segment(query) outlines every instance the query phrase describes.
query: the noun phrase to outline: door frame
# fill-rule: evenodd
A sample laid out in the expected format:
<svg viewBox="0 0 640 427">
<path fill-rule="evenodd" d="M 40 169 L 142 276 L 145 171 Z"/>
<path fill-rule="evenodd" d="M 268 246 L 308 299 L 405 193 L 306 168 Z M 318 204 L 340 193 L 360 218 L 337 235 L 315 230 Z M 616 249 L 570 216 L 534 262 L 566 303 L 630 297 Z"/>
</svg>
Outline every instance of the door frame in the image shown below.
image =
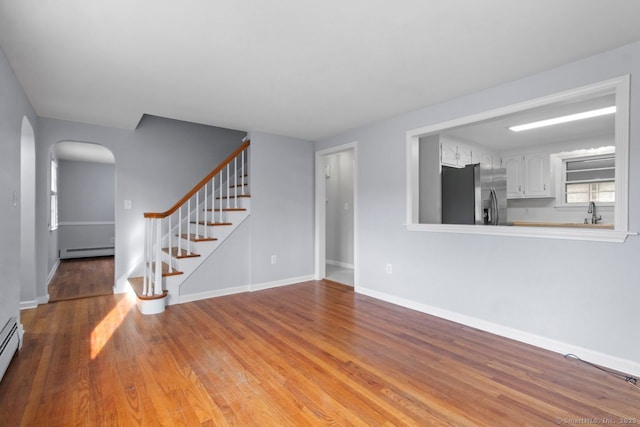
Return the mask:
<svg viewBox="0 0 640 427">
<path fill-rule="evenodd" d="M 353 209 L 354 231 L 353 239 L 354 275 L 354 289 L 359 286 L 359 257 L 358 232 L 359 228 L 358 217 L 358 182 L 357 178 L 358 156 L 358 146 L 357 141 L 317 151 L 315 155 L 315 255 L 315 280 L 322 280 L 326 275 L 326 185 L 324 171 L 324 161 L 326 156 L 342 152 L 353 151 Z"/>
</svg>

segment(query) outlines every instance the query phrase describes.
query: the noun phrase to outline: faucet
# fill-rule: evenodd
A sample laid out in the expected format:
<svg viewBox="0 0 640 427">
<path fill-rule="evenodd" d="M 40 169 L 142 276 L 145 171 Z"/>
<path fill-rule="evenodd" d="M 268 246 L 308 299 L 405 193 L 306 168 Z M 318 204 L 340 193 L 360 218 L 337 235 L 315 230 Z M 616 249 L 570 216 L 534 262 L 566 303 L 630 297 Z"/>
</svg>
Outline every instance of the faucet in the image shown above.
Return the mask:
<svg viewBox="0 0 640 427">
<path fill-rule="evenodd" d="M 596 207 L 595 202 L 591 201 L 589 203 L 588 212 L 586 212 L 592 214 L 591 219 L 591 224 L 597 224 L 597 221 L 602 220 L 602 219 L 601 215 L 596 217 Z"/>
</svg>

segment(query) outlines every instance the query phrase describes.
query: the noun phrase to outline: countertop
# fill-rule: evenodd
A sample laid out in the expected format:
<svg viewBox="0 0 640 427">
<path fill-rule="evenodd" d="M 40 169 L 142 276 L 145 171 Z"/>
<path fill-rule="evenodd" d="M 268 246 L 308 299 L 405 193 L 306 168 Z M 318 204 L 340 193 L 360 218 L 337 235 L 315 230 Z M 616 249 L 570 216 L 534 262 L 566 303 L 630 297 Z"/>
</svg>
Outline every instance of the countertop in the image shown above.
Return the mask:
<svg viewBox="0 0 640 427">
<path fill-rule="evenodd" d="M 546 222 L 516 221 L 510 223 L 514 226 L 544 227 L 552 227 L 575 228 L 584 228 L 607 229 L 614 229 L 614 224 L 595 224 L 573 223 Z"/>
</svg>

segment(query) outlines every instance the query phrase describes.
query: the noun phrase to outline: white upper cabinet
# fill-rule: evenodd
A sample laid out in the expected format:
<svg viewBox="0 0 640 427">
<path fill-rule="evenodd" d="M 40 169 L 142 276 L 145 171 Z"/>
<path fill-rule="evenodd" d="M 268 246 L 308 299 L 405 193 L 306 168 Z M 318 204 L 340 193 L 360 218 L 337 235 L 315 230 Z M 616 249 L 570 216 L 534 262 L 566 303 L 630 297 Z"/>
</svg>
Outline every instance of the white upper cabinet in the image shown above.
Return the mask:
<svg viewBox="0 0 640 427">
<path fill-rule="evenodd" d="M 529 154 L 505 157 L 504 162 L 506 168 L 507 178 L 507 198 L 533 198 L 552 197 L 551 185 L 550 156 L 544 153 Z"/>
<path fill-rule="evenodd" d="M 466 165 L 473 163 L 472 158 L 473 150 L 469 145 L 456 141 L 447 137 L 440 136 L 441 152 L 441 164 L 443 165 L 462 168 Z"/>
</svg>

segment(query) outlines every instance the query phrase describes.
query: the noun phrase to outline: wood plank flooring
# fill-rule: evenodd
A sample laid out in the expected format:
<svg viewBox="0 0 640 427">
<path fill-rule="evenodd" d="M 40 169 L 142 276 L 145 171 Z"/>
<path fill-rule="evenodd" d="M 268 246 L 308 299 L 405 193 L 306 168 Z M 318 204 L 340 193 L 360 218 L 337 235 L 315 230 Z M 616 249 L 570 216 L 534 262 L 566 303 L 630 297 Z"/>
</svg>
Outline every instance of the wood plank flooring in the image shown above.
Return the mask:
<svg viewBox="0 0 640 427">
<path fill-rule="evenodd" d="M 217 298 L 168 307 L 166 313 L 142 317 L 126 295 L 115 295 L 47 304 L 21 313 L 26 335 L 24 346 L 12 363 L 0 385 L 0 426 L 82 426 L 175 425 L 196 426 L 413 425 L 501 426 L 577 424 L 582 420 L 637 420 L 640 415 L 640 390 L 603 372 L 559 355 L 356 294 L 351 288 L 328 281 L 313 281 L 280 288 Z"/>
<path fill-rule="evenodd" d="M 48 289 L 50 302 L 105 295 L 113 294 L 114 278 L 114 256 L 108 256 L 106 257 L 82 258 L 61 260 L 60 264 L 49 285 Z"/>
</svg>

